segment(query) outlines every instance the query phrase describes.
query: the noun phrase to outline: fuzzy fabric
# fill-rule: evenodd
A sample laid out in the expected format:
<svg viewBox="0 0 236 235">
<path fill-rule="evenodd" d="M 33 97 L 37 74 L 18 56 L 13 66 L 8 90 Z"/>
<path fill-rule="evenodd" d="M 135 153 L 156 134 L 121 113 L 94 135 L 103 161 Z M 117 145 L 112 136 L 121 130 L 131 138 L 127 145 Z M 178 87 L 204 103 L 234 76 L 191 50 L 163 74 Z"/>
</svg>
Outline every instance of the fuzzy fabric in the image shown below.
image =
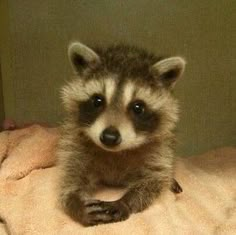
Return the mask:
<svg viewBox="0 0 236 235">
<path fill-rule="evenodd" d="M 95 226 L 86 228 L 73 221 L 61 211 L 56 199 L 56 185 L 58 170 L 55 164 L 54 150 L 59 136 L 57 129 L 35 125 L 19 130 L 0 132 L 0 160 L 1 164 L 0 173 L 0 234 L 23 235 L 63 235 L 104 234 L 108 235 L 125 234 L 135 235 L 160 234 L 192 234 L 236 234 L 236 148 L 228 147 L 211 151 L 199 156 L 180 159 L 177 165 L 176 178 L 183 188 L 183 193 L 176 195 L 168 191 L 158 198 L 152 206 L 141 213 L 133 214 L 127 221 L 111 224 Z M 97 193 L 96 198 L 107 200 L 112 200 L 117 198 L 121 195 L 121 191 L 104 189 Z"/>
</svg>

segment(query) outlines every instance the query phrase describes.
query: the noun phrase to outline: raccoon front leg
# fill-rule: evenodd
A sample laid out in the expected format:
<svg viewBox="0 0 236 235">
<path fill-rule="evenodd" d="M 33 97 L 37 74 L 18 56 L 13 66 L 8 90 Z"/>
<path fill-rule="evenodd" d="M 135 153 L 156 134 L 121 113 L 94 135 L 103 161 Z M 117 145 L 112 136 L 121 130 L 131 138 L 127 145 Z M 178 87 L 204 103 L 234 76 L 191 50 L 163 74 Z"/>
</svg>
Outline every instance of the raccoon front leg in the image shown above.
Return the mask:
<svg viewBox="0 0 236 235">
<path fill-rule="evenodd" d="M 92 184 L 85 180 L 81 177 L 78 177 L 74 178 L 69 175 L 67 175 L 61 187 L 60 201 L 63 208 L 66 213 L 67 214 L 73 219 L 83 224 L 84 225 L 90 225 L 90 221 L 88 217 L 88 212 L 86 209 L 86 201 L 89 200 L 91 194 L 95 185 Z"/>
<path fill-rule="evenodd" d="M 73 191 L 75 192 L 71 192 L 64 197 L 63 202 L 64 207 L 65 211 L 70 217 L 86 226 L 90 226 L 94 225 L 107 223 L 116 222 L 124 220 L 128 218 L 130 213 L 128 206 L 124 203 L 120 201 L 108 202 L 97 200 L 89 199 L 85 197 L 81 196 L 81 194 L 77 191 Z"/>
<path fill-rule="evenodd" d="M 163 182 L 155 178 L 151 179 L 150 178 L 148 179 L 144 179 L 131 187 L 129 190 L 120 200 L 126 204 L 129 208 L 131 213 L 136 213 L 142 211 L 148 207 L 153 201 L 154 199 L 158 197 L 164 188 L 164 185 L 167 183 L 163 181 Z"/>
<path fill-rule="evenodd" d="M 116 222 L 124 220 L 128 218 L 131 213 L 136 213 L 141 211 L 148 207 L 152 203 L 155 198 L 157 198 L 163 189 L 166 182 L 165 181 L 161 181 L 157 178 L 153 177 L 153 178 L 148 177 L 131 186 L 126 194 L 120 199 L 116 201 L 109 202 L 105 202 L 97 200 L 89 202 L 87 206 L 91 207 L 89 214 L 94 216 L 95 221 L 97 224 L 104 223 Z"/>
<path fill-rule="evenodd" d="M 93 192 L 97 185 L 89 180 L 83 179 L 83 177 L 78 178 L 74 179 L 68 179 L 68 175 L 66 178 L 66 184 L 64 181 L 64 185 L 60 199 L 66 213 L 74 220 L 79 222 L 85 226 L 90 226 L 94 225 L 120 221 L 128 218 L 130 213 L 128 206 L 121 201 L 107 202 L 96 200 L 91 199 L 91 192 Z M 68 182 L 76 182 L 78 185 L 71 184 Z"/>
<path fill-rule="evenodd" d="M 123 202 L 121 200 L 113 201 L 109 201 L 91 200 L 87 200 L 85 204 L 86 212 L 88 220 L 86 221 L 88 221 L 87 225 L 93 225 L 109 223 L 122 221 L 127 219 L 128 218 L 130 214 L 130 210 L 128 206 Z"/>
</svg>

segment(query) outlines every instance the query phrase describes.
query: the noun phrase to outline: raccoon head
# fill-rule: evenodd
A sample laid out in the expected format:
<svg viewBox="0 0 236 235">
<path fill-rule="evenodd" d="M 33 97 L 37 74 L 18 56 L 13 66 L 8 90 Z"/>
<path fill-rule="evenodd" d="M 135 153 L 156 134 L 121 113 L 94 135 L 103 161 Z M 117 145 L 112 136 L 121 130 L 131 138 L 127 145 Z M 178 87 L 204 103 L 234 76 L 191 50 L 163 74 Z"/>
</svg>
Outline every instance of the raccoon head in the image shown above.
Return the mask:
<svg viewBox="0 0 236 235">
<path fill-rule="evenodd" d="M 182 76 L 185 66 L 184 58 L 178 57 L 160 58 L 141 49 L 134 47 L 123 45 L 117 45 L 104 49 L 98 48 L 93 50 L 79 42 L 74 42 L 69 45 L 68 54 L 75 76 L 73 80 L 63 87 L 62 92 L 62 97 L 65 108 L 68 114 L 78 129 L 84 133 L 88 138 L 98 146 L 108 151 L 122 151 L 137 148 L 153 141 L 160 141 L 172 131 L 178 118 L 178 108 L 177 101 L 172 97 L 171 92 L 178 78 Z"/>
</svg>

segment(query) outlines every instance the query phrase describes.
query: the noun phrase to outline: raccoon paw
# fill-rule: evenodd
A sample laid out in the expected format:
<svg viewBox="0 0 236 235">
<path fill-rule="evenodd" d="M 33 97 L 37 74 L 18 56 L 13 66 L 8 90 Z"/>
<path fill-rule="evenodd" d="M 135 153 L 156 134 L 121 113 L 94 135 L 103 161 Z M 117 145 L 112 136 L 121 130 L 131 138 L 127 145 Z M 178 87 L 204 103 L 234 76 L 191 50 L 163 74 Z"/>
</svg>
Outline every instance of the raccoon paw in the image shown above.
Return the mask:
<svg viewBox="0 0 236 235">
<path fill-rule="evenodd" d="M 97 200 L 89 200 L 85 202 L 84 207 L 84 225 L 89 226 L 108 223 L 116 222 L 125 220 L 129 217 L 130 213 L 128 206 L 124 203 L 120 201 L 115 201 L 109 202 Z"/>
<path fill-rule="evenodd" d="M 177 194 L 183 192 L 182 188 L 179 184 L 174 178 L 171 186 L 171 190 L 172 192 Z"/>
</svg>

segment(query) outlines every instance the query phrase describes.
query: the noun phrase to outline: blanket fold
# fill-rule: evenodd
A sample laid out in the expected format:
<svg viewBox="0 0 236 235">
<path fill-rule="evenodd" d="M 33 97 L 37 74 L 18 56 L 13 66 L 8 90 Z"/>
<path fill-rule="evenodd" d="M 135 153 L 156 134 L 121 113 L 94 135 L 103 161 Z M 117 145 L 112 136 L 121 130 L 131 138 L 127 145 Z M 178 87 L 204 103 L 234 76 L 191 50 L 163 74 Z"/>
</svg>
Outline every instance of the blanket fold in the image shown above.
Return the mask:
<svg viewBox="0 0 236 235">
<path fill-rule="evenodd" d="M 0 139 L 0 234 L 23 235 L 39 235 L 98 234 L 133 234 L 137 235 L 142 234 L 216 234 L 236 234 L 236 148 L 227 147 L 214 150 L 195 157 L 181 158 L 177 163 L 176 178 L 183 188 L 183 193 L 176 195 L 168 191 L 155 201 L 151 207 L 140 213 L 131 215 L 128 220 L 123 222 L 86 228 L 72 220 L 61 211 L 56 199 L 56 191 L 55 187 L 59 170 L 55 165 L 56 158 L 54 153 L 59 134 L 57 128 L 48 128 L 38 125 L 34 125 L 20 130 L 0 132 Z M 114 189 L 105 189 L 98 192 L 96 197 L 105 200 L 110 200 L 118 197 L 121 192 Z"/>
</svg>

